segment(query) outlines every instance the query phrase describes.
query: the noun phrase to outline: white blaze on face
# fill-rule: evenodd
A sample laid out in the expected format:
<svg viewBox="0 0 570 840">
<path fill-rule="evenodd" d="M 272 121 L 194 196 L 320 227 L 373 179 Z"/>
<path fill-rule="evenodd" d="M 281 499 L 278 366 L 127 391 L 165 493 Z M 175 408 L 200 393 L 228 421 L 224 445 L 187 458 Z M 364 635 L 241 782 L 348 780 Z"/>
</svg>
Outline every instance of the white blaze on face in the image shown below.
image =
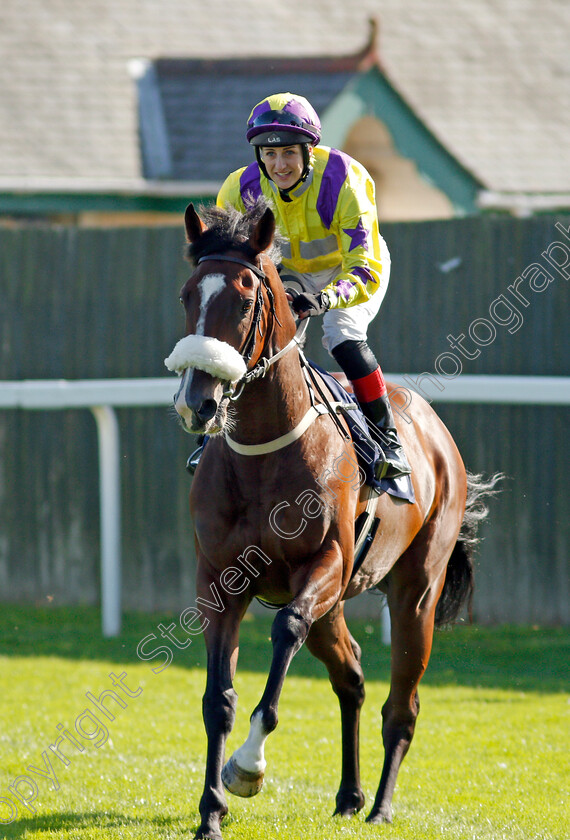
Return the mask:
<svg viewBox="0 0 570 840">
<path fill-rule="evenodd" d="M 185 396 L 187 388 L 191 381 L 194 372 L 194 368 L 187 368 L 182 375 L 182 380 L 177 394 L 175 400 L 174 406 L 176 411 L 186 424 L 187 428 L 189 428 L 192 420 L 192 411 L 187 407 Z"/>
<path fill-rule="evenodd" d="M 263 773 L 266 766 L 266 761 L 264 757 L 264 745 L 267 738 L 267 734 L 263 728 L 262 721 L 262 713 L 260 712 L 251 719 L 249 735 L 243 745 L 234 752 L 233 757 L 240 768 L 246 771 L 254 773 Z"/>
<path fill-rule="evenodd" d="M 218 273 L 204 275 L 199 284 L 200 306 L 200 312 L 196 328 L 195 335 L 204 335 L 205 321 L 209 305 L 213 300 L 225 287 L 225 275 Z M 187 411 L 185 401 L 183 396 L 192 381 L 194 370 L 191 368 L 185 372 L 183 386 L 180 390 L 175 406 L 176 409 L 181 416 Z"/>
<path fill-rule="evenodd" d="M 195 332 L 182 338 L 176 345 L 169 357 L 164 360 L 167 368 L 180 374 L 182 379 L 175 401 L 176 412 L 183 418 L 189 430 L 192 426 L 192 411 L 185 400 L 192 385 L 195 369 L 201 370 L 224 382 L 237 382 L 245 375 L 247 368 L 245 361 L 239 352 L 229 344 L 214 337 L 205 335 L 207 314 L 212 303 L 226 287 L 226 277 L 222 274 L 208 274 L 202 278 L 198 287 L 200 299 L 200 310 Z M 208 395 L 220 402 L 222 387 L 218 385 L 219 394 Z"/>
<path fill-rule="evenodd" d="M 207 274 L 201 280 L 199 285 L 200 303 L 200 313 L 195 333 L 197 335 L 203 335 L 206 317 L 209 305 L 214 299 L 225 287 L 226 278 L 223 274 L 217 273 L 215 274 Z"/>
</svg>

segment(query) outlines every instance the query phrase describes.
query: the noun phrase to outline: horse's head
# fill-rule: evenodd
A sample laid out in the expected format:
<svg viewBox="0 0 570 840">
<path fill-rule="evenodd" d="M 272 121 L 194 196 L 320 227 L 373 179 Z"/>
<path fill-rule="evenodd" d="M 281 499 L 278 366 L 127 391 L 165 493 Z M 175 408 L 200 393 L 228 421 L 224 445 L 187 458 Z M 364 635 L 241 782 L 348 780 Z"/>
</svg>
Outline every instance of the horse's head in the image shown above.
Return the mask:
<svg viewBox="0 0 570 840">
<path fill-rule="evenodd" d="M 210 208 L 201 212 L 205 222 L 189 204 L 185 214 L 186 235 L 189 243 L 189 257 L 197 268 L 181 289 L 180 298 L 186 317 L 186 337 L 180 340 L 165 362 L 168 368 L 181 374 L 181 383 L 175 399 L 175 407 L 185 429 L 190 432 L 215 434 L 223 429 L 227 418 L 227 407 L 236 383 L 271 349 L 268 345 L 269 331 L 276 323 L 287 324 L 294 331 L 293 319 L 274 263 L 277 253 L 272 251 L 275 233 L 275 218 L 269 207 L 262 214 L 242 215 L 236 211 Z"/>
</svg>

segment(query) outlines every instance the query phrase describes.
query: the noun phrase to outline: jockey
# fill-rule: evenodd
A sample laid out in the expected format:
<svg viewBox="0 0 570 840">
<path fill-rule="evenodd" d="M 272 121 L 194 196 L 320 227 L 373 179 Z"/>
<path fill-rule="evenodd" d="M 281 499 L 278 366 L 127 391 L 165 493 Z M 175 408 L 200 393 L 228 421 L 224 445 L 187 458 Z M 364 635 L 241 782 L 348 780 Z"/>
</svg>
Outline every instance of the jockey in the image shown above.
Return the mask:
<svg viewBox="0 0 570 840">
<path fill-rule="evenodd" d="M 216 203 L 223 208 L 229 205 L 244 213 L 264 195 L 275 213 L 277 225 L 283 237 L 281 277 L 286 288 L 296 280 L 302 291 L 289 299 L 298 318 L 323 315 L 323 344 L 350 380 L 362 410 L 384 453 L 377 478 L 391 478 L 410 473 L 410 468 L 396 430 L 386 386 L 380 366 L 367 342 L 367 328 L 379 309 L 387 289 L 390 270 L 390 253 L 379 231 L 373 181 L 363 166 L 343 152 L 320 145 L 321 127 L 318 115 L 304 97 L 285 92 L 267 97 L 255 106 L 248 119 L 246 137 L 255 150 L 256 161 L 230 174 L 219 191 Z"/>
</svg>

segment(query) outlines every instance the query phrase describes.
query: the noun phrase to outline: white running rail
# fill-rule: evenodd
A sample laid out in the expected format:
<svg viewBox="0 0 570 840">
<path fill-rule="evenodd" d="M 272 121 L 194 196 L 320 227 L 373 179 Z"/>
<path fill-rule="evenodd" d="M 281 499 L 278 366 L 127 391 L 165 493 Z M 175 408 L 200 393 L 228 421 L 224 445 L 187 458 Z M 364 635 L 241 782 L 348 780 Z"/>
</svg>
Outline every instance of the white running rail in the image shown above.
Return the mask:
<svg viewBox="0 0 570 840">
<path fill-rule="evenodd" d="M 174 377 L 158 378 L 89 380 L 44 380 L 0 381 L 0 409 L 51 410 L 86 408 L 91 411 L 97 424 L 100 468 L 101 577 L 102 633 L 108 637 L 120 635 L 121 626 L 121 565 L 120 452 L 119 431 L 114 408 L 170 405 L 178 384 Z M 407 390 L 411 397 L 416 390 L 432 402 L 474 403 L 570 405 L 570 377 L 558 377 L 461 375 L 453 379 L 425 373 L 419 374 L 386 374 L 386 379 L 396 384 L 400 392 Z M 393 406 L 403 405 L 399 398 Z"/>
</svg>

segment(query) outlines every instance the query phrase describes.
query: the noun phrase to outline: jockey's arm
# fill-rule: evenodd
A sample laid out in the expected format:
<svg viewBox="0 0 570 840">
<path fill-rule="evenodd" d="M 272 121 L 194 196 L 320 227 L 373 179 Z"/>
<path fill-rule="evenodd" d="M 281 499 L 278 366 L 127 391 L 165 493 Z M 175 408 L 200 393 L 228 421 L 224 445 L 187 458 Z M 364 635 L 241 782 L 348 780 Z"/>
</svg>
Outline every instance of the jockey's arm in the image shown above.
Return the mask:
<svg viewBox="0 0 570 840">
<path fill-rule="evenodd" d="M 373 184 L 370 179 L 364 183 L 357 186 L 346 184 L 345 189 L 341 191 L 331 227 L 336 235 L 341 256 L 341 269 L 333 281 L 324 288 L 323 292 L 328 299 L 329 308 L 346 308 L 367 300 L 387 282 L 386 277 L 382 275 L 381 239 L 379 231 Z"/>
</svg>

